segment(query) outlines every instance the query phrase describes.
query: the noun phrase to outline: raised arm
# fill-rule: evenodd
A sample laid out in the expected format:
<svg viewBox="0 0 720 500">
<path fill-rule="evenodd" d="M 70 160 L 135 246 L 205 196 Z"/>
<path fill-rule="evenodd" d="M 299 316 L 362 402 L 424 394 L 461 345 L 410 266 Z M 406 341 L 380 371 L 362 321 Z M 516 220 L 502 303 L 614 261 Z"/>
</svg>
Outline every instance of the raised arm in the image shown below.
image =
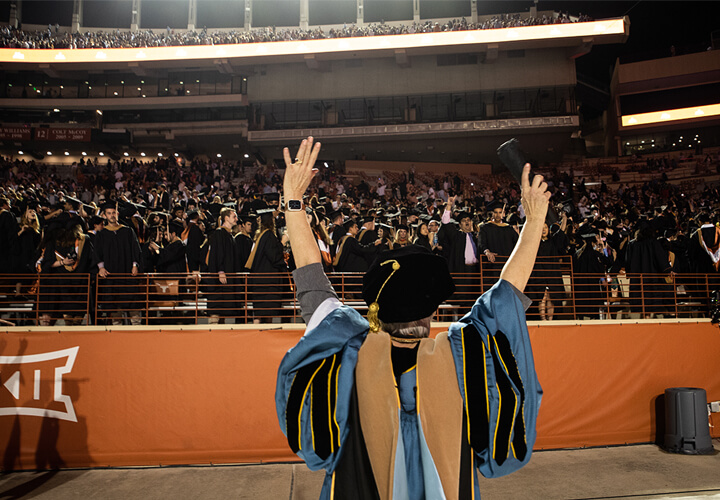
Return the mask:
<svg viewBox="0 0 720 500">
<path fill-rule="evenodd" d="M 302 200 L 304 194 L 317 171 L 314 167 L 315 162 L 319 153 L 321 144 L 317 143 L 313 146 L 313 138 L 309 137 L 302 141 L 294 161 L 291 158 L 288 147 L 284 148 L 283 152 L 286 168 L 284 179 L 284 200 Z M 321 255 L 304 210 L 298 211 L 290 211 L 286 210 L 285 215 L 289 238 L 297 268 L 321 262 Z"/>
<path fill-rule="evenodd" d="M 523 291 L 532 272 L 540 242 L 551 193 L 547 191 L 547 185 L 542 175 L 535 175 L 532 185 L 529 181 L 530 164 L 525 164 L 522 175 L 522 204 L 527 218 L 515 247 L 511 255 L 503 268 L 500 278 L 511 283 L 519 290 Z"/>
</svg>

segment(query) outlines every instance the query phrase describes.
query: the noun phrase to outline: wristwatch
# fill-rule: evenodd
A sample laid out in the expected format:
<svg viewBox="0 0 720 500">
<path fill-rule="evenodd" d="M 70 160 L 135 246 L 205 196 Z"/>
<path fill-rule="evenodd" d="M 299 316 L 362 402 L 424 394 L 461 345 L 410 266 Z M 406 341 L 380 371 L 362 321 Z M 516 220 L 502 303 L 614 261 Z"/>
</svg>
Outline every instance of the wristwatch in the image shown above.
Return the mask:
<svg viewBox="0 0 720 500">
<path fill-rule="evenodd" d="M 303 209 L 303 203 L 301 200 L 291 199 L 286 201 L 285 206 L 285 210 L 288 211 L 293 212 L 302 211 Z"/>
</svg>

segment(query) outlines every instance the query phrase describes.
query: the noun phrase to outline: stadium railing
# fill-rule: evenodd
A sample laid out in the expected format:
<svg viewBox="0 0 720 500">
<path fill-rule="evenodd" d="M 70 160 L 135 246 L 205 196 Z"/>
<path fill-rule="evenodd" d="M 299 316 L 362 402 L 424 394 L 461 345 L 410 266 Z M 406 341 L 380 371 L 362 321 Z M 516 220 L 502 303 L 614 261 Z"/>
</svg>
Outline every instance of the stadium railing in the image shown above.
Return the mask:
<svg viewBox="0 0 720 500">
<path fill-rule="evenodd" d="M 261 274 L 257 273 L 228 274 L 226 284 L 220 284 L 217 273 L 153 273 L 134 276 L 113 274 L 103 279 L 93 274 L 72 274 L 4 275 L 0 281 L 0 325 L 9 326 L 94 325 L 124 324 L 128 325 L 205 324 L 302 323 L 294 285 L 290 273 Z M 720 288 L 720 274 L 650 274 L 612 273 L 591 274 L 574 272 L 570 256 L 539 257 L 524 293 L 534 301 L 526 313 L 529 320 L 551 319 L 557 320 L 707 317 L 711 292 Z M 479 273 L 457 273 L 453 275 L 456 285 L 455 294 L 438 308 L 434 321 L 456 321 L 468 311 L 477 298 L 497 281 L 505 258 L 500 256 L 492 266 L 483 257 Z M 363 273 L 330 273 L 329 278 L 341 301 L 365 314 L 367 307 L 361 296 Z M 16 283 L 22 283 L 21 295 L 15 295 Z"/>
</svg>

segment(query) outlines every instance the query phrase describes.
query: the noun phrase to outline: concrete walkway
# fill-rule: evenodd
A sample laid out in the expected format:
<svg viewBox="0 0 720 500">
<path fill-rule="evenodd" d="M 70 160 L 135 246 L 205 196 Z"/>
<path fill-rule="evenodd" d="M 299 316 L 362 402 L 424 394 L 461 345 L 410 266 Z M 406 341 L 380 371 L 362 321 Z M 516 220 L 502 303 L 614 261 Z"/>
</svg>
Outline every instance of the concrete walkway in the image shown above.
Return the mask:
<svg viewBox="0 0 720 500">
<path fill-rule="evenodd" d="M 509 476 L 491 480 L 482 479 L 481 488 L 483 500 L 570 499 L 685 499 L 696 498 L 720 500 L 720 454 L 692 456 L 665 453 L 654 444 L 617 447 L 536 452 L 531 461 L 525 468 Z M 104 469 L 8 473 L 0 475 L 0 499 L 45 499 L 49 500 L 94 499 L 112 500 L 129 499 L 204 499 L 301 500 L 318 498 L 323 476 L 323 472 L 311 472 L 302 464 L 253 465 Z M 713 442 L 716 450 L 720 450 L 720 439 Z"/>
</svg>

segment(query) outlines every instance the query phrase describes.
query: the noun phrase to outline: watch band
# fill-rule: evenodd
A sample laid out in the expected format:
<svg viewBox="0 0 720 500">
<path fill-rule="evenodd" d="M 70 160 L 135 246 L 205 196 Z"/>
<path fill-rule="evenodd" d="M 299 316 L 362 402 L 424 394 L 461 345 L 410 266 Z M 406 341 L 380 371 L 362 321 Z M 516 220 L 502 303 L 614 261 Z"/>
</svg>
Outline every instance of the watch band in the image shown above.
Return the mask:
<svg viewBox="0 0 720 500">
<path fill-rule="evenodd" d="M 285 211 L 301 211 L 304 209 L 304 205 L 302 201 L 302 200 L 291 199 L 285 201 Z"/>
</svg>

